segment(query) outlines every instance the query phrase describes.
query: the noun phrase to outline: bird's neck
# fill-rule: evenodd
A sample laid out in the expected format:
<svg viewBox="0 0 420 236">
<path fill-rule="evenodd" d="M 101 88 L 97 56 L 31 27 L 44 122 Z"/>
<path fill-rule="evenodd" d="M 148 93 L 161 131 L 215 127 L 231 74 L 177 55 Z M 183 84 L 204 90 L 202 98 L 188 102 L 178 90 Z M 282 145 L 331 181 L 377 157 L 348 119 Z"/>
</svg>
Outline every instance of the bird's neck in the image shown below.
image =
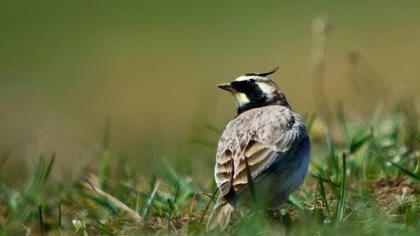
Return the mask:
<svg viewBox="0 0 420 236">
<path fill-rule="evenodd" d="M 273 105 L 278 105 L 287 107 L 291 108 L 285 96 L 282 92 L 276 91 L 274 95 L 269 99 L 265 98 L 264 100 L 252 100 L 249 102 L 241 106 L 237 107 L 237 115 L 238 115 L 246 111 L 256 108 Z"/>
</svg>

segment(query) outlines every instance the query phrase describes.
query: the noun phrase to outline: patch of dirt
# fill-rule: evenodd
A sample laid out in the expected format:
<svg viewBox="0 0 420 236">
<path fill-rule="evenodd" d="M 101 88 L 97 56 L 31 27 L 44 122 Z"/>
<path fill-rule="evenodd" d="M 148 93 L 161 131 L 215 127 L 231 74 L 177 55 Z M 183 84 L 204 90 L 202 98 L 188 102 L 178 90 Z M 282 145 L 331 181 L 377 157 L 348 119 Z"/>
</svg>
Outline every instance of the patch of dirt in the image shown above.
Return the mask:
<svg viewBox="0 0 420 236">
<path fill-rule="evenodd" d="M 397 199 L 403 195 L 407 197 L 409 196 L 416 195 L 420 193 L 420 189 L 419 185 L 407 178 L 398 176 L 393 178 L 381 178 L 374 181 L 373 186 L 373 194 L 378 205 L 383 209 L 388 210 L 394 203 Z"/>
</svg>

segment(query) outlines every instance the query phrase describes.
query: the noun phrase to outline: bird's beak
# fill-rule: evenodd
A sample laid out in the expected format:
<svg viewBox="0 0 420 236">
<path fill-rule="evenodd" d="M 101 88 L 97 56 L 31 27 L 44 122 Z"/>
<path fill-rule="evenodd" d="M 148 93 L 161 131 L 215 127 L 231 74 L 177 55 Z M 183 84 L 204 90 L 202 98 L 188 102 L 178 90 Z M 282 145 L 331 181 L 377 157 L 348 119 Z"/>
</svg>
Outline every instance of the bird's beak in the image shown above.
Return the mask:
<svg viewBox="0 0 420 236">
<path fill-rule="evenodd" d="M 217 87 L 230 92 L 235 92 L 235 90 L 231 84 L 232 83 L 220 83 L 222 84 L 218 84 Z"/>
</svg>

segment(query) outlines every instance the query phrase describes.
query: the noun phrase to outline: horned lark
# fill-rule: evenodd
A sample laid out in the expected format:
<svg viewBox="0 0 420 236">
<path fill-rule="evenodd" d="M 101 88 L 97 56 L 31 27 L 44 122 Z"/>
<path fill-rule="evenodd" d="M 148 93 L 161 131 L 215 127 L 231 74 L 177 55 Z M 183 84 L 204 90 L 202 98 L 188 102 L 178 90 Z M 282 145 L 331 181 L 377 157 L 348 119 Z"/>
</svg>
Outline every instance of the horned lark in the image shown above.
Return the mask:
<svg viewBox="0 0 420 236">
<path fill-rule="evenodd" d="M 289 194 L 301 184 L 307 172 L 310 155 L 310 141 L 302 117 L 291 108 L 284 94 L 275 83 L 267 77 L 278 69 L 265 73 L 249 73 L 241 76 L 232 82 L 219 84 L 218 87 L 230 92 L 233 96 L 237 110 L 238 115 L 228 123 L 219 141 L 216 157 L 216 161 L 214 177 L 219 191 L 219 196 L 207 225 L 207 230 L 213 229 L 219 225 L 222 230 L 228 225 L 232 213 L 238 200 L 248 193 L 248 172 L 253 180 L 257 197 L 261 195 L 267 196 L 266 201 L 271 209 L 278 209 L 282 203 L 288 199 Z"/>
</svg>

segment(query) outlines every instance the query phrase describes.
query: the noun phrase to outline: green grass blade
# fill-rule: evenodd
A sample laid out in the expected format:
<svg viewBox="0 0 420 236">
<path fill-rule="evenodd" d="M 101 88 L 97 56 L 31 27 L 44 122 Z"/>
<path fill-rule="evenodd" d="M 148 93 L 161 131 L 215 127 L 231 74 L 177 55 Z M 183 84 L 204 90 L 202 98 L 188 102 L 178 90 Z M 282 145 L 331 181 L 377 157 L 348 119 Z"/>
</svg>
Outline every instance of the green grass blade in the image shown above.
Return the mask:
<svg viewBox="0 0 420 236">
<path fill-rule="evenodd" d="M 415 177 L 416 176 L 420 176 L 420 158 L 418 158 L 414 172 Z"/>
<path fill-rule="evenodd" d="M 99 166 L 99 184 L 102 189 L 107 190 L 107 184 L 110 172 L 111 153 L 109 150 L 105 150 L 102 154 Z"/>
<path fill-rule="evenodd" d="M 214 124 L 207 123 L 206 125 L 205 123 L 205 128 L 208 130 L 213 132 L 214 134 L 219 135 L 223 132 L 223 129 L 221 129 L 213 125 Z"/>
<path fill-rule="evenodd" d="M 311 130 L 313 126 L 315 120 L 317 116 L 315 115 L 317 114 L 311 114 L 313 115 L 309 115 L 306 117 L 305 118 L 306 127 L 308 132 L 310 133 Z"/>
<path fill-rule="evenodd" d="M 139 213 L 140 211 L 141 194 L 140 192 L 139 192 L 136 193 L 136 198 L 135 211 Z"/>
<path fill-rule="evenodd" d="M 190 142 L 196 144 L 204 146 L 211 148 L 213 148 L 217 147 L 217 144 L 207 140 L 200 138 L 194 138 L 190 140 Z"/>
<path fill-rule="evenodd" d="M 58 230 L 60 231 L 62 227 L 62 212 L 61 205 L 61 201 L 58 201 Z"/>
<path fill-rule="evenodd" d="M 344 103 L 340 102 L 337 107 L 337 117 L 339 126 L 345 138 L 348 140 L 350 139 L 350 137 L 346 122 L 343 108 L 343 104 Z"/>
<path fill-rule="evenodd" d="M 318 179 L 320 189 L 319 189 L 322 199 L 323 202 L 326 209 L 327 215 L 328 218 L 329 216 L 329 206 L 326 196 L 324 187 L 322 178 L 320 176 Z"/>
<path fill-rule="evenodd" d="M 40 230 L 41 236 L 45 235 L 44 231 L 44 227 L 43 214 L 42 207 L 40 204 L 38 207 L 38 211 L 39 215 L 38 213 L 39 218 Z"/>
<path fill-rule="evenodd" d="M 333 176 L 337 175 L 339 172 L 339 165 L 336 154 L 335 153 L 335 149 L 332 140 L 331 135 L 329 131 L 327 131 L 326 137 L 326 141 L 328 153 L 327 163 L 329 164 L 329 168 L 328 169 L 332 170 L 334 175 Z"/>
<path fill-rule="evenodd" d="M 288 199 L 288 203 L 296 208 L 300 210 L 304 210 L 305 209 L 303 204 L 302 203 L 299 199 L 292 195 L 290 195 Z"/>
<path fill-rule="evenodd" d="M 332 178 L 327 177 L 329 178 L 325 178 L 320 175 L 315 174 L 311 173 L 311 176 L 315 178 L 321 179 L 322 181 L 327 183 L 334 187 L 335 188 L 340 188 L 340 184 L 336 183 L 335 182 L 330 179 Z"/>
<path fill-rule="evenodd" d="M 174 198 L 173 204 L 176 205 L 179 195 L 180 191 L 180 177 L 178 177 L 176 184 Z"/>
<path fill-rule="evenodd" d="M 343 153 L 342 160 L 342 178 L 340 188 L 340 197 L 338 201 L 337 210 L 337 215 L 336 222 L 342 222 L 344 218 L 345 210 L 345 205 L 346 185 L 346 155 L 347 154 Z"/>
<path fill-rule="evenodd" d="M 350 153 L 354 153 L 373 136 L 373 129 L 374 128 L 370 127 L 369 132 L 364 135 L 360 137 L 356 136 L 358 137 L 352 139 L 349 147 Z"/>
<path fill-rule="evenodd" d="M 420 181 L 420 176 L 419 176 L 403 167 L 400 165 L 392 161 L 382 157 L 379 157 L 383 160 L 389 163 L 393 166 L 400 170 L 400 171 L 404 173 L 408 176 L 417 181 Z"/>
<path fill-rule="evenodd" d="M 100 187 L 106 191 L 108 186 L 107 187 L 107 183 L 110 173 L 110 166 L 111 158 L 110 143 L 109 138 L 110 140 L 110 121 L 111 123 L 110 117 L 107 117 L 104 124 L 104 131 L 102 139 L 102 151 L 100 159 L 99 172 L 99 183 Z"/>
<path fill-rule="evenodd" d="M 46 173 L 45 168 L 45 163 L 43 155 L 39 155 L 38 163 L 35 168 L 33 173 L 29 179 L 28 183 L 27 183 L 25 191 L 23 195 L 24 199 L 25 199 L 31 202 L 36 202 L 39 196 L 41 189 L 42 186 L 45 180 Z"/>
<path fill-rule="evenodd" d="M 46 170 L 44 176 L 43 181 L 46 181 L 48 178 L 50 174 L 55 160 L 56 154 L 54 153 L 51 158 L 49 162 Z"/>
<path fill-rule="evenodd" d="M 176 188 L 180 188 L 175 192 L 178 192 L 178 197 L 177 195 L 178 202 L 183 202 L 195 193 L 194 188 L 189 181 L 188 181 L 173 168 L 168 162 L 164 162 L 165 168 L 166 166 L 166 171 L 169 175 L 168 177 L 172 180 L 178 181 L 177 182 L 177 186 L 174 187 Z"/>
</svg>

